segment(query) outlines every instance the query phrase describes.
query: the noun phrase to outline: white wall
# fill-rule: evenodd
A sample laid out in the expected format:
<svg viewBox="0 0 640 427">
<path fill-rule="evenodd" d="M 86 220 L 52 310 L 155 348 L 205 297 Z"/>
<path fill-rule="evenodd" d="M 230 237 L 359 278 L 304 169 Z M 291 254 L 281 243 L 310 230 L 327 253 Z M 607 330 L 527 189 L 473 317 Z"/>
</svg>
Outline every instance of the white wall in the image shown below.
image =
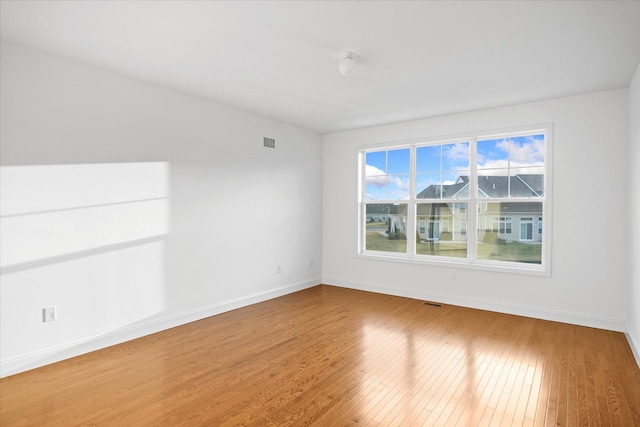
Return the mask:
<svg viewBox="0 0 640 427">
<path fill-rule="evenodd" d="M 3 376 L 186 322 L 318 284 L 321 276 L 321 136 L 298 128 L 122 76 L 3 42 L 1 48 L 0 90 L 2 182 L 0 320 L 0 368 Z M 42 322 L 42 307 L 57 306 L 58 321 L 47 323 Z M 262 136 L 276 138 L 277 150 L 262 148 Z M 283 273 L 276 274 L 276 264 L 283 265 Z"/>
<path fill-rule="evenodd" d="M 639 365 L 640 365 L 640 65 L 639 63 L 629 89 L 629 107 L 630 127 L 629 152 L 630 212 L 631 225 L 630 230 L 631 248 L 630 252 L 631 266 L 630 288 L 628 302 L 628 315 L 627 330 L 629 339 Z"/>
<path fill-rule="evenodd" d="M 625 326 L 629 277 L 628 153 L 628 90 L 617 90 L 395 124 L 327 135 L 323 136 L 323 279 L 325 283 L 455 304 L 622 331 Z M 548 277 L 459 269 L 455 280 L 449 279 L 449 268 L 356 258 L 357 230 L 357 148 L 364 144 L 457 134 L 469 131 L 486 130 L 549 122 L 554 123 L 553 154 L 553 215 L 552 276 Z"/>
</svg>

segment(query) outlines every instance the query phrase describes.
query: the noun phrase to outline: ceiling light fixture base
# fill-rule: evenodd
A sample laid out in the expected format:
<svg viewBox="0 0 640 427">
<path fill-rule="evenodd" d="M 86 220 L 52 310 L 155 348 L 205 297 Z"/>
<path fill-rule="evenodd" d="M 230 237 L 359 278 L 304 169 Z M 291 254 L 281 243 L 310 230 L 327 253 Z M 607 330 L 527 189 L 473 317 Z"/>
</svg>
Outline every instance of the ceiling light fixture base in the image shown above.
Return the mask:
<svg viewBox="0 0 640 427">
<path fill-rule="evenodd" d="M 351 76 L 355 71 L 355 54 L 352 52 L 346 52 L 343 56 L 339 63 L 339 69 L 340 73 L 344 76 Z"/>
</svg>

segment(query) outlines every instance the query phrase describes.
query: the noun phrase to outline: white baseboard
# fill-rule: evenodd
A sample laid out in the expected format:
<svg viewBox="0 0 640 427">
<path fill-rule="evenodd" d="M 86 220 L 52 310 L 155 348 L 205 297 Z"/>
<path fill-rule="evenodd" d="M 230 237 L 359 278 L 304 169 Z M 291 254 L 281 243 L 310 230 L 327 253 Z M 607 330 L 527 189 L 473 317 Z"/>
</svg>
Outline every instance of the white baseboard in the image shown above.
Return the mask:
<svg viewBox="0 0 640 427">
<path fill-rule="evenodd" d="M 309 281 L 292 284 L 267 291 L 256 293 L 192 310 L 175 315 L 124 328 L 102 335 L 70 343 L 11 359 L 0 361 L 0 378 L 15 374 L 77 356 L 168 329 L 257 303 L 312 287 L 321 284 L 321 279 L 317 278 Z"/>
<path fill-rule="evenodd" d="M 625 335 L 632 352 L 635 358 L 637 364 L 640 369 L 640 347 L 637 346 L 632 337 L 632 333 L 628 332 L 625 332 Z M 629 328 L 626 329 L 629 330 Z"/>
<path fill-rule="evenodd" d="M 475 298 L 436 292 L 422 291 L 378 283 L 364 282 L 355 281 L 333 277 L 323 277 L 324 284 L 378 293 L 437 302 L 465 307 L 516 315 L 571 324 L 621 332 L 626 332 L 625 321 L 562 311 L 552 310 L 486 299 Z"/>
<path fill-rule="evenodd" d="M 0 361 L 0 377 L 8 376 L 108 347 L 114 345 L 229 311 L 305 289 L 324 283 L 324 284 L 365 291 L 432 301 L 472 308 L 523 316 L 615 331 L 624 332 L 638 364 L 640 367 L 640 350 L 626 329 L 624 322 L 613 319 L 545 309 L 490 300 L 433 292 L 420 291 L 377 283 L 354 281 L 332 277 L 325 277 L 290 285 L 229 300 L 153 321 L 117 330 L 107 334 L 55 347 L 42 351 L 7 360 Z"/>
</svg>

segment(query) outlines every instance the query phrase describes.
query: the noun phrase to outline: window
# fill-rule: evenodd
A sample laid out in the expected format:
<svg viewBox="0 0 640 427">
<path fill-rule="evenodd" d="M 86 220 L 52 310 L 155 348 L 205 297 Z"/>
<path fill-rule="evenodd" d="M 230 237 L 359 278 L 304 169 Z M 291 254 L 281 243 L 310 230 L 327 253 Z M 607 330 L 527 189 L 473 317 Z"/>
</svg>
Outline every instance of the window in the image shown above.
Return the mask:
<svg viewBox="0 0 640 427">
<path fill-rule="evenodd" d="M 534 129 L 504 132 L 486 136 L 479 134 L 439 141 L 417 141 L 395 146 L 365 148 L 360 151 L 361 171 L 359 254 L 420 262 L 444 262 L 484 268 L 509 268 L 549 274 L 549 227 L 542 228 L 543 219 L 550 211 L 549 201 L 550 125 Z"/>
<path fill-rule="evenodd" d="M 366 200 L 401 200 L 408 199 L 409 189 L 410 150 L 408 148 L 394 150 L 371 152 L 366 154 L 365 172 L 366 190 Z"/>
<path fill-rule="evenodd" d="M 505 235 L 506 234 L 512 234 L 512 217 L 493 217 L 493 232 Z"/>
<path fill-rule="evenodd" d="M 533 241 L 533 218 L 528 217 L 524 217 L 520 219 L 520 241 Z"/>
<path fill-rule="evenodd" d="M 461 222 L 460 225 L 460 232 L 461 236 L 466 236 L 467 232 L 467 223 L 465 222 Z"/>
</svg>

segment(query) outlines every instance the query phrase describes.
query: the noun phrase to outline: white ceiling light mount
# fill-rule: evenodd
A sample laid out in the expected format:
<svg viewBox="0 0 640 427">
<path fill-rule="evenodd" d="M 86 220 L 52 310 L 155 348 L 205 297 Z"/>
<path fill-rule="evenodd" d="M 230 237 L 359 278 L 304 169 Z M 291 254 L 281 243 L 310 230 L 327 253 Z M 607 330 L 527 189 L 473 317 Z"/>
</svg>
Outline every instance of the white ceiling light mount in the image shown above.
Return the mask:
<svg viewBox="0 0 640 427">
<path fill-rule="evenodd" d="M 355 71 L 355 54 L 352 52 L 346 52 L 343 56 L 339 63 L 339 69 L 340 73 L 344 76 L 351 76 Z"/>
</svg>

